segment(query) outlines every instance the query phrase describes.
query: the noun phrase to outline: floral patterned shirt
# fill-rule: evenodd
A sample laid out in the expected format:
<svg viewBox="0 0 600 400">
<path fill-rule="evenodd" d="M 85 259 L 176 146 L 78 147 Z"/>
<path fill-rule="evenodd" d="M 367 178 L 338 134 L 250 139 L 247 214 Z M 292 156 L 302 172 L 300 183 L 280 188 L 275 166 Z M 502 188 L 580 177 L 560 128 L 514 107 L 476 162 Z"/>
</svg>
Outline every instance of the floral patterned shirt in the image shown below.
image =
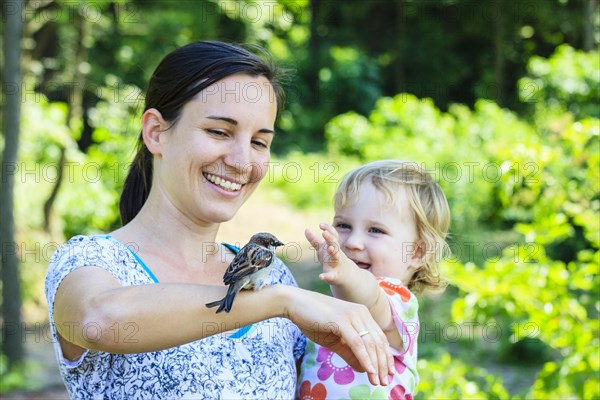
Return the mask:
<svg viewBox="0 0 600 400">
<path fill-rule="evenodd" d="M 135 354 L 117 354 L 88 350 L 76 361 L 69 361 L 63 357 L 54 323 L 53 306 L 58 286 L 67 274 L 82 266 L 98 266 L 110 272 L 122 286 L 142 285 L 158 283 L 153 274 L 126 245 L 109 236 L 76 236 L 58 249 L 52 258 L 46 278 L 46 295 L 49 307 L 50 326 L 56 355 L 64 382 L 72 398 L 85 399 L 287 399 L 293 398 L 296 382 L 296 361 L 305 350 L 306 339 L 298 328 L 287 319 L 279 318 L 270 319 L 244 327 L 234 332 L 227 332 L 161 351 Z M 270 276 L 271 284 L 296 285 L 292 275 L 282 262 L 277 259 Z M 135 322 L 114 327 L 114 335 L 122 334 L 121 340 L 135 340 L 137 329 Z M 68 329 L 83 329 L 86 336 L 99 335 L 100 325 L 91 322 L 85 326 L 71 325 Z"/>
<path fill-rule="evenodd" d="M 390 278 L 378 278 L 379 285 L 387 296 L 390 304 L 393 319 L 404 343 L 404 351 L 391 348 L 395 363 L 396 373 L 388 386 L 374 386 L 370 384 L 367 374 L 354 371 L 343 359 L 328 349 L 312 342 L 308 341 L 306 353 L 302 362 L 297 391 L 297 399 L 304 400 L 349 399 L 359 399 L 412 400 L 419 378 L 417 370 L 417 341 L 419 329 L 418 310 L 418 302 L 415 296 L 398 280 Z"/>
</svg>

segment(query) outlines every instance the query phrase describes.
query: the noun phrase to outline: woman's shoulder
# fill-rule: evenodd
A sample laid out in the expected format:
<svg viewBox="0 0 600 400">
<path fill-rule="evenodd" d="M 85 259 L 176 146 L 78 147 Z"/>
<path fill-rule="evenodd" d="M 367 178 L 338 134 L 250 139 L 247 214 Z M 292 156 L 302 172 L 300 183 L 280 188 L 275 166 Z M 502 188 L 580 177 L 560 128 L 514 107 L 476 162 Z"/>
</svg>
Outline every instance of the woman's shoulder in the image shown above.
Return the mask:
<svg viewBox="0 0 600 400">
<path fill-rule="evenodd" d="M 66 275 L 79 268 L 86 267 L 99 267 L 111 273 L 122 285 L 146 283 L 143 274 L 133 274 L 141 269 L 136 267 L 137 262 L 128 246 L 116 240 L 109 235 L 79 235 L 71 238 L 56 250 L 50 261 L 46 277 L 46 288 L 54 292 Z"/>
<path fill-rule="evenodd" d="M 53 257 L 58 257 L 63 256 L 67 253 L 77 251 L 84 251 L 94 249 L 98 249 L 98 247 L 110 247 L 114 246 L 114 241 L 112 241 L 110 235 L 77 235 L 72 237 L 59 247 Z"/>
<path fill-rule="evenodd" d="M 125 250 L 120 243 L 112 239 L 110 235 L 77 235 L 68 240 L 67 242 L 57 248 L 50 261 L 50 269 L 56 266 L 66 264 L 68 265 L 80 263 L 88 263 L 87 266 L 102 266 L 107 263 L 111 263 L 120 256 L 122 257 Z"/>
</svg>

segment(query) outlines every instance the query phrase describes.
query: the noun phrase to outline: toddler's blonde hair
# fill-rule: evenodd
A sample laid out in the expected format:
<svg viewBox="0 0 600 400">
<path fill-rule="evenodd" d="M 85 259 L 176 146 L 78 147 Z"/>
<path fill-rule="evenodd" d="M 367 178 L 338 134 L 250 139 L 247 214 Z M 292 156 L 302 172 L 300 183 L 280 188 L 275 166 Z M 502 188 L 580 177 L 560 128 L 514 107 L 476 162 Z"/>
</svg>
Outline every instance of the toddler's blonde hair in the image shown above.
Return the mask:
<svg viewBox="0 0 600 400">
<path fill-rule="evenodd" d="M 406 188 L 410 205 L 416 222 L 418 239 L 423 241 L 425 248 L 423 264 L 414 274 L 411 280 L 406 286 L 417 295 L 426 291 L 439 291 L 444 289 L 447 283 L 440 273 L 439 264 L 442 258 L 450 252 L 446 239 L 450 223 L 450 211 L 447 200 L 441 188 L 433 179 L 430 174 L 414 162 L 394 160 L 380 160 L 366 164 L 351 171 L 344 176 L 334 196 L 334 205 L 336 209 L 344 207 L 356 198 L 359 192 L 361 184 L 367 179 L 379 190 L 385 194 L 386 198 L 391 204 L 395 204 L 396 195 L 401 187 Z"/>
</svg>

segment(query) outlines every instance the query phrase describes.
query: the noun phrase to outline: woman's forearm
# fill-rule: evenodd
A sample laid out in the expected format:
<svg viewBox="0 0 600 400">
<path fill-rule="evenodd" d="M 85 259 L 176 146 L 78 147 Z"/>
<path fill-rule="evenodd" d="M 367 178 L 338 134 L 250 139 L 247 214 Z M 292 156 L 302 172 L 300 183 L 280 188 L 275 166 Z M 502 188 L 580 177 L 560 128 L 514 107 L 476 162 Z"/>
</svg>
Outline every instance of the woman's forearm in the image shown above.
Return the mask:
<svg viewBox="0 0 600 400">
<path fill-rule="evenodd" d="M 215 314 L 215 308 L 207 308 L 205 304 L 223 297 L 227 291 L 225 287 L 172 283 L 107 288 L 96 290 L 92 287 L 82 287 L 75 276 L 73 282 L 62 282 L 68 286 L 59 290 L 55 303 L 55 324 L 58 331 L 65 340 L 83 348 L 116 353 L 134 353 L 156 351 L 186 343 L 266 319 L 282 315 L 284 310 L 281 292 L 269 286 L 258 292 L 243 291 L 238 294 L 231 312 Z M 98 274 L 99 281 L 107 278 Z"/>
<path fill-rule="evenodd" d="M 393 359 L 387 347 L 387 340 L 368 311 L 364 306 L 338 300 L 321 294 L 290 286 L 280 285 L 268 286 L 258 291 L 243 291 L 239 293 L 230 312 L 216 314 L 213 309 L 206 308 L 205 304 L 223 297 L 227 291 L 225 287 L 170 283 L 123 287 L 106 271 L 93 267 L 83 267 L 69 274 L 59 286 L 54 303 L 54 322 L 59 334 L 64 354 L 70 359 L 75 359 L 87 349 L 116 353 L 134 353 L 156 351 L 183 344 L 273 317 L 284 317 L 290 319 L 311 339 L 332 349 L 357 368 L 367 370 L 372 383 L 384 382 L 389 371 L 393 370 Z M 358 330 L 367 329 L 373 334 L 368 338 L 358 337 Z"/>
<path fill-rule="evenodd" d="M 276 307 L 282 303 L 275 299 L 275 291 L 268 287 L 258 292 L 241 291 L 236 297 L 232 310 L 228 312 L 215 313 L 215 308 L 206 308 L 205 303 L 222 298 L 225 294 L 224 288 L 197 285 L 175 284 L 161 284 L 132 287 L 117 296 L 110 292 L 106 293 L 106 298 L 115 297 L 129 300 L 129 306 L 126 310 L 120 307 L 116 299 L 109 303 L 112 311 L 101 324 L 106 327 L 127 325 L 136 330 L 136 334 L 131 336 L 129 341 L 115 341 L 114 336 L 109 333 L 104 340 L 105 348 L 101 350 L 115 352 L 145 352 L 165 349 L 231 330 L 266 319 L 282 315 L 283 307 Z M 132 306 L 138 296 L 143 300 Z"/>
</svg>

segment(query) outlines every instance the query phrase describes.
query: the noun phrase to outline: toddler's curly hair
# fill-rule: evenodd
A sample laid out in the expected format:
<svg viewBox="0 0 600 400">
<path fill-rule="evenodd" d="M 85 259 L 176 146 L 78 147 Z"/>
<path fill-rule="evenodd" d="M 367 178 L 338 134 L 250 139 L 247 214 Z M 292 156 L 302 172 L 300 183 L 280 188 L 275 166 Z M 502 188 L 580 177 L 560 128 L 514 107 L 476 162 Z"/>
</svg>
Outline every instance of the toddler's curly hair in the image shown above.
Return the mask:
<svg viewBox="0 0 600 400">
<path fill-rule="evenodd" d="M 336 209 L 343 207 L 358 196 L 361 184 L 369 178 L 373 185 L 384 194 L 391 204 L 395 203 L 396 195 L 401 187 L 405 187 L 416 223 L 418 238 L 423 241 L 425 248 L 423 265 L 416 271 L 407 286 L 414 294 L 420 294 L 426 291 L 441 291 L 448 285 L 440 272 L 439 265 L 442 258 L 450 252 L 446 241 L 451 219 L 449 205 L 442 189 L 429 173 L 414 162 L 395 160 L 379 160 L 364 165 L 353 170 L 344 176 L 334 196 L 334 205 Z"/>
</svg>

